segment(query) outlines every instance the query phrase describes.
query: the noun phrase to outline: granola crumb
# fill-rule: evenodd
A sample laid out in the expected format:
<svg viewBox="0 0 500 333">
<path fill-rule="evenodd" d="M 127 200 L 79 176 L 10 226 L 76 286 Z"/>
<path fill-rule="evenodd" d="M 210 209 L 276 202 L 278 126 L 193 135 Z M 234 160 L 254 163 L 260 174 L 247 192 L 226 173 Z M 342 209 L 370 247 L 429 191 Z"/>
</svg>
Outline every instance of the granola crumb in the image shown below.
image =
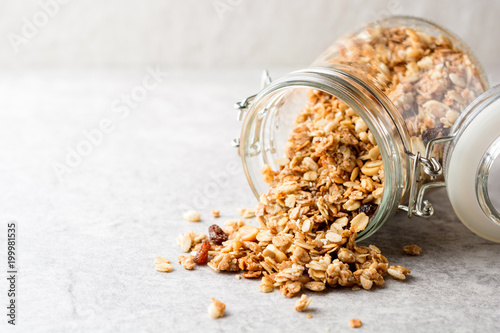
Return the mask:
<svg viewBox="0 0 500 333">
<path fill-rule="evenodd" d="M 313 318 L 312 317 L 312 315 L 308 313 L 307 315 L 306 313 L 306 317 L 309 319 Z"/>
<path fill-rule="evenodd" d="M 357 291 L 362 289 L 358 286 L 353 286 L 352 289 L 353 291 Z"/>
<path fill-rule="evenodd" d="M 184 220 L 188 221 L 189 222 L 199 222 L 201 219 L 200 213 L 194 210 L 188 210 L 190 211 L 186 211 L 183 215 Z"/>
<path fill-rule="evenodd" d="M 214 208 L 211 212 L 213 217 L 215 218 L 219 218 L 220 216 L 220 211 L 215 209 Z"/>
<path fill-rule="evenodd" d="M 215 299 L 216 298 L 211 298 L 211 303 L 208 308 L 208 314 L 213 318 L 219 318 L 223 316 L 226 308 L 226 305 L 220 301 Z"/>
<path fill-rule="evenodd" d="M 422 253 L 422 249 L 420 246 L 416 245 L 407 245 L 403 247 L 404 252 L 409 255 L 418 256 Z"/>
<path fill-rule="evenodd" d="M 349 325 L 353 328 L 358 328 L 362 326 L 362 323 L 360 319 L 352 319 L 349 321 Z"/>
<path fill-rule="evenodd" d="M 239 210 L 238 208 L 238 212 L 242 217 L 247 219 L 255 217 L 255 210 L 253 209 L 240 208 Z"/>
<path fill-rule="evenodd" d="M 236 274 L 235 277 L 237 280 L 240 280 L 241 278 L 242 277 L 238 274 Z"/>
<path fill-rule="evenodd" d="M 163 257 L 156 257 L 154 261 L 155 263 L 155 269 L 160 272 L 171 272 L 173 269 L 173 267 L 168 259 Z"/>
<path fill-rule="evenodd" d="M 182 265 L 185 269 L 190 270 L 192 270 L 195 266 L 194 259 L 193 261 L 194 257 L 193 255 L 186 256 L 182 256 L 182 255 L 177 257 L 178 261 L 178 263 Z"/>
<path fill-rule="evenodd" d="M 301 312 L 305 311 L 309 306 L 312 301 L 312 297 L 308 298 L 307 298 L 306 294 L 302 294 L 301 298 L 298 300 L 297 301 L 294 308 L 296 311 Z"/>
</svg>

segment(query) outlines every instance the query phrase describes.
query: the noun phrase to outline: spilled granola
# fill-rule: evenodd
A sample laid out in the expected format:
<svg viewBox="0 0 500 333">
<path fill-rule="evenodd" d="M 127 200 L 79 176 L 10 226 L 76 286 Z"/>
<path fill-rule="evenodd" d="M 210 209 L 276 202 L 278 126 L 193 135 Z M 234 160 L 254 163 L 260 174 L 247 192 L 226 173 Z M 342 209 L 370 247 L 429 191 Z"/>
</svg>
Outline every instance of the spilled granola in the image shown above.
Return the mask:
<svg viewBox="0 0 500 333">
<path fill-rule="evenodd" d="M 184 220 L 188 221 L 189 222 L 199 222 L 201 219 L 200 213 L 194 210 L 188 210 L 190 211 L 186 211 L 183 215 Z"/>
<path fill-rule="evenodd" d="M 303 294 L 300 298 L 295 304 L 295 305 L 294 309 L 299 312 L 303 312 L 304 311 L 308 308 L 312 301 L 312 298 L 307 298 L 307 295 Z"/>
<path fill-rule="evenodd" d="M 194 269 L 195 266 L 194 257 L 193 255 L 185 256 L 181 256 L 178 256 L 178 263 L 182 265 L 185 269 L 190 270 Z"/>
<path fill-rule="evenodd" d="M 224 316 L 226 305 L 222 302 L 214 298 L 211 298 L 211 303 L 208 308 L 208 313 L 211 317 L 215 319 Z"/>
<path fill-rule="evenodd" d="M 422 249 L 420 246 L 416 245 L 407 245 L 403 247 L 403 251 L 407 254 L 410 255 L 417 256 L 421 255 L 422 251 Z"/>
<path fill-rule="evenodd" d="M 244 220 L 228 220 L 222 228 L 213 225 L 210 230 L 209 267 L 216 271 L 239 272 L 244 278 L 260 278 L 259 291 L 266 293 L 279 289 L 284 296 L 293 297 L 304 290 L 321 291 L 328 286 L 370 289 L 384 284 L 386 274 L 403 281 L 411 271 L 402 266 L 390 265 L 387 259 L 376 246 L 358 246 L 355 242 L 356 235 L 370 226 L 370 220 L 378 211 L 384 192 L 384 168 L 381 153 L 373 134 L 364 121 L 349 105 L 335 97 L 312 88 L 308 93 L 308 102 L 298 116 L 284 150 L 286 155 L 275 160 L 276 170 L 266 164 L 261 171 L 264 179 L 269 185 L 268 191 L 261 194 L 256 210 L 239 210 L 243 218 L 257 217 L 259 227 L 245 224 Z M 423 32 L 402 27 L 379 27 L 369 29 L 363 34 L 345 39 L 335 46 L 339 50 L 326 60 L 330 63 L 345 64 L 357 68 L 374 79 L 376 84 L 405 116 L 414 149 L 423 152 L 426 143 L 433 138 L 446 135 L 465 107 L 484 90 L 481 78 L 471 59 L 447 38 L 431 36 Z M 208 247 L 206 238 L 191 232 L 179 236 L 178 241 L 182 251 L 205 251 Z M 353 327 L 361 327 L 361 320 L 350 321 Z M 301 298 L 297 304 L 305 309 L 305 298 Z M 418 249 L 412 247 L 411 252 L 416 254 Z"/>
<path fill-rule="evenodd" d="M 353 328 L 358 328 L 362 326 L 362 321 L 359 319 L 352 319 L 349 321 L 349 325 Z"/>
<path fill-rule="evenodd" d="M 220 216 L 220 211 L 215 209 L 214 208 L 211 212 L 212 216 L 215 218 L 219 218 Z"/>
<path fill-rule="evenodd" d="M 168 259 L 164 257 L 156 257 L 154 261 L 155 263 L 155 269 L 160 272 L 170 272 L 173 270 L 173 266 L 172 265 Z"/>
</svg>

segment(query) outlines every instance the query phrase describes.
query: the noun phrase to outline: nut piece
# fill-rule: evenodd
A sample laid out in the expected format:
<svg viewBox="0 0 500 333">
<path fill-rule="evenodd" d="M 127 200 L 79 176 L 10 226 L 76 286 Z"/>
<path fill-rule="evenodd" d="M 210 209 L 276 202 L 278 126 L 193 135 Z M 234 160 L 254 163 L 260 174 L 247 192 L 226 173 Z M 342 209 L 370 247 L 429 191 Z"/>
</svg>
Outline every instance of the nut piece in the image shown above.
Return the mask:
<svg viewBox="0 0 500 333">
<path fill-rule="evenodd" d="M 186 211 L 183 215 L 184 220 L 188 221 L 189 222 L 199 222 L 201 219 L 200 215 L 197 211 L 193 210 L 188 210 L 190 211 Z"/>
<path fill-rule="evenodd" d="M 163 257 L 156 257 L 154 263 L 155 261 L 155 269 L 160 272 L 169 272 L 173 270 L 173 267 L 168 259 Z"/>
<path fill-rule="evenodd" d="M 421 254 L 422 253 L 422 249 L 420 246 L 416 245 L 407 245 L 403 247 L 404 252 L 407 254 L 417 256 Z"/>
<path fill-rule="evenodd" d="M 408 269 L 402 266 L 392 265 L 387 271 L 391 276 L 398 280 L 405 280 L 407 274 L 411 273 L 412 272 Z"/>
<path fill-rule="evenodd" d="M 208 314 L 213 318 L 219 318 L 223 316 L 226 308 L 226 305 L 218 300 L 214 299 L 216 298 L 211 298 L 212 303 L 209 305 L 208 310 Z"/>
<path fill-rule="evenodd" d="M 362 326 L 362 323 L 360 319 L 352 319 L 349 321 L 349 325 L 353 328 L 358 328 Z"/>
<path fill-rule="evenodd" d="M 214 208 L 211 212 L 213 217 L 216 218 L 220 217 L 220 211 L 215 209 Z"/>
<path fill-rule="evenodd" d="M 269 244 L 265 249 L 263 252 L 264 257 L 269 257 L 274 260 L 278 263 L 280 263 L 286 260 L 287 258 L 287 256 L 282 252 L 276 248 L 273 244 Z"/>
<path fill-rule="evenodd" d="M 312 297 L 308 298 L 307 298 L 306 294 L 302 294 L 300 299 L 296 302 L 294 309 L 299 312 L 305 311 L 309 306 L 312 301 Z"/>
</svg>

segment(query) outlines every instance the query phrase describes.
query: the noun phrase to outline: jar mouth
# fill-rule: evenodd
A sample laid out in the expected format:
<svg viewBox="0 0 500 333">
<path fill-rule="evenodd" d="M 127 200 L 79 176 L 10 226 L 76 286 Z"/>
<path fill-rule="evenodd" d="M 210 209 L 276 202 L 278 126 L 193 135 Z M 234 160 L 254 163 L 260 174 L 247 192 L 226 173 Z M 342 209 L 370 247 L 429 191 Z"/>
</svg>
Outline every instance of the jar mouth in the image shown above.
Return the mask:
<svg viewBox="0 0 500 333">
<path fill-rule="evenodd" d="M 351 68 L 341 65 L 333 65 L 328 68 L 309 68 L 290 73 L 283 77 L 273 82 L 259 93 L 255 98 L 244 121 L 240 147 L 240 153 L 243 163 L 246 176 L 254 193 L 258 197 L 267 190 L 268 184 L 263 181 L 259 168 L 266 164 L 277 167 L 274 163 L 275 158 L 281 157 L 280 152 L 284 147 L 283 143 L 274 135 L 283 118 L 294 119 L 288 127 L 292 126 L 297 114 L 287 115 L 283 111 L 285 100 L 290 100 L 290 96 L 297 98 L 301 91 L 316 89 L 336 97 L 341 100 L 354 110 L 365 122 L 372 133 L 379 147 L 385 172 L 384 191 L 381 202 L 375 214 L 371 218 L 367 228 L 358 234 L 357 240 L 363 240 L 377 231 L 390 216 L 396 211 L 407 189 L 407 176 L 410 164 L 405 153 L 405 141 L 409 136 L 402 120 L 391 103 L 380 90 L 366 80 L 362 74 Z"/>
</svg>

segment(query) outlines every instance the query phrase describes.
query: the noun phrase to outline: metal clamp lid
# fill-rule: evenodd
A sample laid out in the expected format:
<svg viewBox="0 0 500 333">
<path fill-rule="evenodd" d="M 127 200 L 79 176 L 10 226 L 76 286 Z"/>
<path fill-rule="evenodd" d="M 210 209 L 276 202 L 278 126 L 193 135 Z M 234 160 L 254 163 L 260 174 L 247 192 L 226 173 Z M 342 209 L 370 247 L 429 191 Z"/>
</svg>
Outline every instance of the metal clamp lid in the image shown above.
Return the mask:
<svg viewBox="0 0 500 333">
<path fill-rule="evenodd" d="M 258 96 L 255 94 L 248 97 L 247 97 L 240 102 L 235 103 L 234 108 L 238 110 L 237 120 L 242 122 L 244 114 L 247 112 L 256 96 Z M 264 70 L 262 74 L 261 81 L 261 89 L 265 88 L 268 85 L 272 82 L 272 80 L 267 70 Z M 238 148 L 240 145 L 240 138 L 236 138 L 232 140 L 232 146 Z"/>
<path fill-rule="evenodd" d="M 424 157 L 421 156 L 420 151 L 415 154 L 408 151 L 404 151 L 412 161 L 412 164 L 410 178 L 410 192 L 408 206 L 400 205 L 398 209 L 408 212 L 408 217 L 412 217 L 413 215 L 426 218 L 432 216 L 434 213 L 434 209 L 432 205 L 428 200 L 424 200 L 424 194 L 428 189 L 447 186 L 444 181 L 435 181 L 435 179 L 443 173 L 443 168 L 437 159 L 431 156 L 433 149 L 436 144 L 448 142 L 455 138 L 452 136 L 447 136 L 433 139 L 428 142 Z M 429 180 L 426 183 L 422 178 L 422 166 L 425 173 L 429 176 Z"/>
</svg>

